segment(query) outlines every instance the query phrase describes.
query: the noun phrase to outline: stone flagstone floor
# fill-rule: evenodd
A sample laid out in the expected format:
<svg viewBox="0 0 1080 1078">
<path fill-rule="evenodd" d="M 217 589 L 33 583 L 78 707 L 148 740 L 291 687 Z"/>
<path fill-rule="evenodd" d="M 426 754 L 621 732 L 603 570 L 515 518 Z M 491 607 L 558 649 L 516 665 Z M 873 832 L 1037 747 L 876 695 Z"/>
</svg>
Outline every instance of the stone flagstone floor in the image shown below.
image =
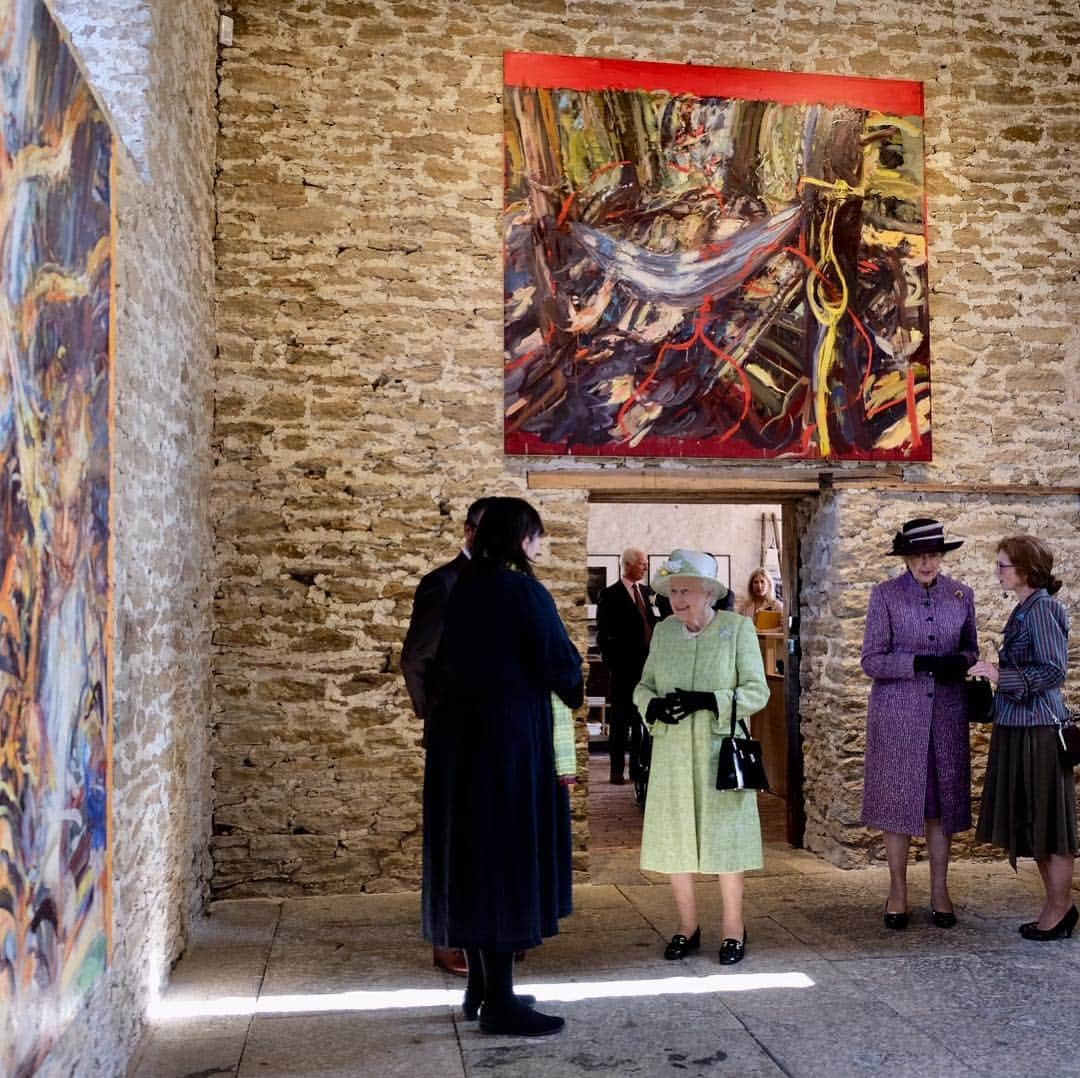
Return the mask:
<svg viewBox="0 0 1080 1078">
<path fill-rule="evenodd" d="M 1080 938 L 1039 945 L 1021 940 L 1016 925 L 1037 913 L 1041 887 L 1030 862 L 1015 875 L 1004 862 L 956 864 L 952 886 L 960 923 L 954 930 L 937 930 L 928 921 L 926 864 L 911 866 L 912 923 L 905 932 L 886 931 L 881 922 L 887 875 L 883 867 L 844 872 L 776 840 L 768 842 L 765 868 L 746 878 L 747 959 L 725 970 L 716 963 L 720 914 L 718 884 L 703 877 L 700 887 L 703 951 L 679 963 L 667 963 L 660 954 L 675 919 L 665 878 L 641 874 L 633 846 L 601 845 L 594 856 L 593 883 L 575 888 L 576 909 L 559 934 L 518 964 L 518 988 L 536 993 L 541 1006 L 568 1019 L 563 1033 L 535 1041 L 482 1035 L 460 1012 L 461 981 L 432 967 L 430 947 L 419 936 L 417 894 L 217 902 L 194 930 L 192 944 L 158 1006 L 131 1078 L 354 1078 L 404 1078 L 617 1076 L 780 1075 L 832 1078 L 847 1076 L 1051 1076 L 1080 1074 L 1075 1002 L 1080 996 Z M 607 787 L 607 797 L 633 799 L 632 786 Z M 630 834 L 635 817 L 628 811 L 621 815 Z"/>
</svg>

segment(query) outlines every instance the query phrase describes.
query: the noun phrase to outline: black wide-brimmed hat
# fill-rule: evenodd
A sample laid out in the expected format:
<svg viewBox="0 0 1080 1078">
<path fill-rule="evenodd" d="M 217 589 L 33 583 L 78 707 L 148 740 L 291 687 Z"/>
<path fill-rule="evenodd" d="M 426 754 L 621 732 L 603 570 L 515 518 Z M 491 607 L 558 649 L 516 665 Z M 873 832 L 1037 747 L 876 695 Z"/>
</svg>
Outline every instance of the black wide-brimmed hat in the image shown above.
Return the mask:
<svg viewBox="0 0 1080 1078">
<path fill-rule="evenodd" d="M 914 555 L 926 553 L 940 553 L 955 549 L 963 545 L 963 540 L 945 541 L 943 526 L 940 522 L 931 518 L 916 518 L 903 523 L 900 531 L 894 535 L 892 548 L 889 553 L 893 555 Z"/>
</svg>

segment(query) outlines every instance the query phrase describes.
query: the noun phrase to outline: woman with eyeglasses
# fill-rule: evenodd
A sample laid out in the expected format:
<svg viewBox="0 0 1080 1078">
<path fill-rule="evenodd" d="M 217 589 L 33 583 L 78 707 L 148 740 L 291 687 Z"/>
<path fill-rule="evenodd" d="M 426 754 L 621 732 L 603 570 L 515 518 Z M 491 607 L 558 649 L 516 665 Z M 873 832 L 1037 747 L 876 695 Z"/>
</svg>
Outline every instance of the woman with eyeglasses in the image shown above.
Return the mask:
<svg viewBox="0 0 1080 1078">
<path fill-rule="evenodd" d="M 962 545 L 961 540 L 945 541 L 943 524 L 928 517 L 908 520 L 894 537 L 891 554 L 903 557 L 907 571 L 875 586 L 870 595 L 861 660 L 863 671 L 873 679 L 867 717 L 862 824 L 882 830 L 891 884 L 884 908 L 884 926 L 901 931 L 909 924 L 907 868 L 911 835 L 926 836 L 930 870 L 931 922 L 939 928 L 952 928 L 957 920 L 946 882 L 952 834 L 971 827 L 970 754 L 964 677 L 979 655 L 972 588 L 942 574 L 943 554 Z"/>
<path fill-rule="evenodd" d="M 997 546 L 997 572 L 1002 588 L 1013 593 L 1018 601 L 1006 624 L 997 663 L 977 662 L 969 673 L 986 678 L 995 686 L 994 722 L 976 837 L 1004 849 L 1014 870 L 1018 857 L 1032 857 L 1038 866 L 1046 896 L 1038 919 L 1018 927 L 1025 940 L 1048 941 L 1071 935 L 1080 917 L 1071 896 L 1074 861 L 1078 848 L 1073 770 L 1061 761 L 1055 724 L 1068 716 L 1061 692 L 1066 677 L 1070 618 L 1062 603 L 1053 598 L 1063 583 L 1052 574 L 1053 554 L 1042 541 L 1027 534 L 1002 539 Z"/>
</svg>

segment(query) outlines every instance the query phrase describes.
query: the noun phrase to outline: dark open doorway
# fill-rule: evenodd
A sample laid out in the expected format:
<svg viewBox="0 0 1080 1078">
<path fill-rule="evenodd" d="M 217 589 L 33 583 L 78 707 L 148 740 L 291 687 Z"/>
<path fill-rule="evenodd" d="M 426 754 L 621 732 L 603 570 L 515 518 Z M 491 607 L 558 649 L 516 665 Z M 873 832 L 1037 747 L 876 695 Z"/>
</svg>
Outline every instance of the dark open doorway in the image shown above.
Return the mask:
<svg viewBox="0 0 1080 1078">
<path fill-rule="evenodd" d="M 774 795 L 760 795 L 759 805 L 765 842 L 801 847 L 805 825 L 801 736 L 799 718 L 799 592 L 799 498 L 750 491 L 693 499 L 692 509 L 728 523 L 737 516 L 745 521 L 739 542 L 751 544 L 753 551 L 726 549 L 723 528 L 696 532 L 691 543 L 680 526 L 680 510 L 687 505 L 686 493 L 666 499 L 655 488 L 645 491 L 593 492 L 590 497 L 589 558 L 592 590 L 618 579 L 618 554 L 628 546 L 637 546 L 650 555 L 665 554 L 674 546 L 689 545 L 718 555 L 730 576 L 730 586 L 740 598 L 745 593 L 750 567 L 767 561 L 773 568 L 785 607 L 777 625 L 759 624 L 759 638 L 771 691 L 769 705 L 753 719 L 754 735 L 763 742 Z M 632 785 L 621 787 L 609 784 L 604 738 L 605 675 L 596 650 L 590 646 L 590 791 L 589 795 L 590 861 L 618 873 L 621 849 L 639 846 L 641 810 L 634 802 Z M 632 524 L 610 526 L 614 506 L 624 507 Z M 650 514 L 661 516 L 665 525 L 659 530 L 649 528 Z"/>
</svg>

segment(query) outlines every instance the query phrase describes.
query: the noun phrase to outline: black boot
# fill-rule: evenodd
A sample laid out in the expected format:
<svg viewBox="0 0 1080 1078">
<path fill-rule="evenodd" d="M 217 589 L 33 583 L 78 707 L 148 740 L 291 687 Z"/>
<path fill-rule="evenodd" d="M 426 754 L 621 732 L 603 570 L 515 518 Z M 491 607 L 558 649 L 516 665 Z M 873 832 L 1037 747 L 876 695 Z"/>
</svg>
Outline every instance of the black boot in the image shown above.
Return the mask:
<svg viewBox="0 0 1080 1078">
<path fill-rule="evenodd" d="M 512 983 L 513 967 L 513 952 L 481 949 L 484 974 L 484 1001 L 480 1010 L 479 1021 L 481 1031 L 486 1033 L 530 1037 L 549 1035 L 561 1030 L 566 1021 L 561 1017 L 544 1014 L 531 1009 L 521 998 L 514 996 Z"/>
<path fill-rule="evenodd" d="M 468 977 L 462 1005 L 464 1018 L 468 1021 L 476 1020 L 484 1002 L 485 986 L 483 967 L 480 949 L 468 948 L 465 950 L 468 966 Z M 521 994 L 514 997 L 522 1005 L 532 1007 L 535 1003 L 535 996 L 528 994 Z"/>
<path fill-rule="evenodd" d="M 479 948 L 466 948 L 465 953 L 468 967 L 466 985 L 463 1002 L 464 1019 L 472 1021 L 477 1018 L 479 1010 L 484 998 L 484 978 L 481 954 Z"/>
</svg>

